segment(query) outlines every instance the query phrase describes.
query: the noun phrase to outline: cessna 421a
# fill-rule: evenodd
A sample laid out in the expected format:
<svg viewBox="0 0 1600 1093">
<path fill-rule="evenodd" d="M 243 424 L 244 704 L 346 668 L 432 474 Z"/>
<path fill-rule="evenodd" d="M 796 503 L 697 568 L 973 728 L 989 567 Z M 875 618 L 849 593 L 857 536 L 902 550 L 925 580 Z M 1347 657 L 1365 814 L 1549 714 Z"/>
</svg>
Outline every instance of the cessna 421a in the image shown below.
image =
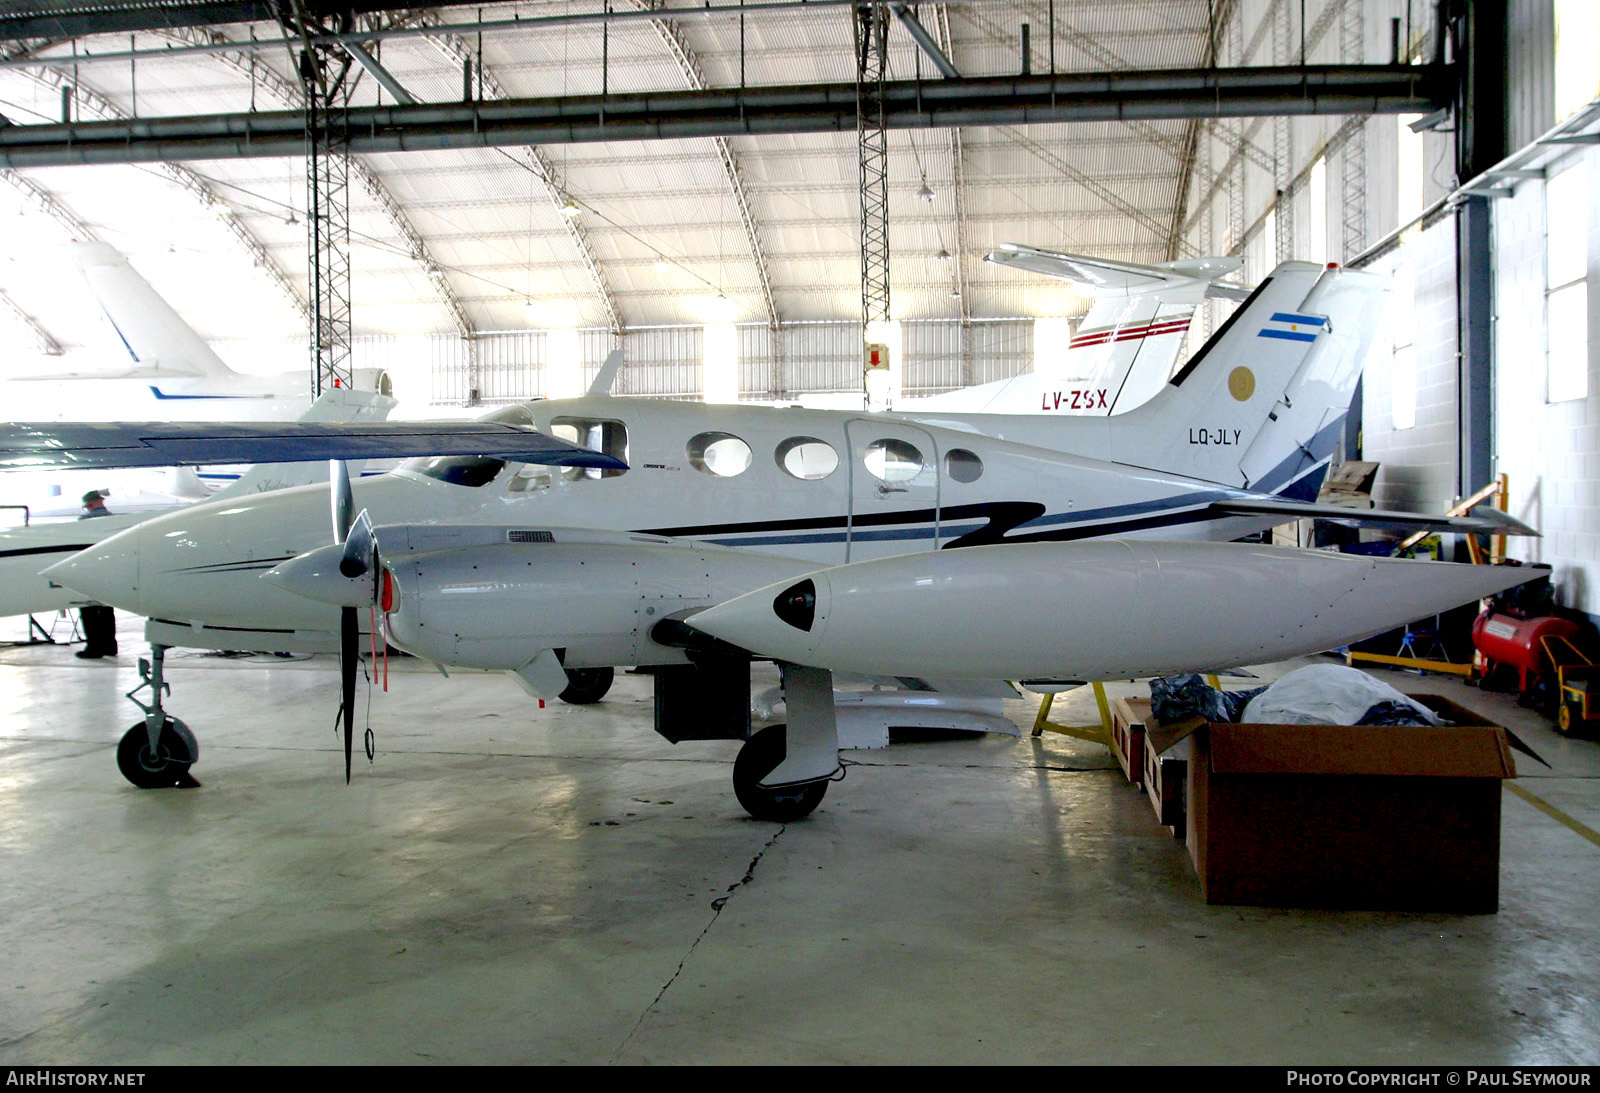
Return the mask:
<svg viewBox="0 0 1600 1093">
<path fill-rule="evenodd" d="M 827 568 L 929 550 L 1019 544 L 1110 538 L 1226 540 L 1304 515 L 1470 531 L 1527 529 L 1499 513 L 1494 521 L 1346 510 L 1295 500 L 1314 495 L 1382 304 L 1383 282 L 1367 274 L 1284 263 L 1170 383 L 1140 409 L 1108 418 L 887 415 L 603 398 L 537 402 L 498 410 L 491 418 L 534 426 L 544 437 L 572 436 L 611 465 L 554 471 L 481 453 L 418 459 L 388 475 L 335 489 L 334 544 L 328 545 L 327 497 L 314 486 L 199 506 L 143 523 L 49 569 L 48 576 L 97 599 L 149 617 L 152 642 L 183 633 L 193 645 L 208 627 L 229 647 L 302 647 L 343 634 L 346 731 L 353 687 L 355 612 L 371 605 L 395 645 L 436 664 L 508 671 L 541 698 L 581 685 L 602 692 L 617 664 L 656 669 L 658 731 L 670 739 L 747 736 L 751 653 L 695 628 L 695 614 L 760 588 Z M 789 818 L 811 811 L 837 767 L 830 669 L 797 662 L 783 668 L 789 723 L 750 736 L 735 767 L 735 791 L 753 814 Z M 1217 621 L 1254 611 L 1262 660 L 1295 643 L 1297 599 L 1261 597 L 1244 609 L 1228 595 L 1228 578 L 1262 563 L 1255 548 L 1166 543 L 1158 563 L 1190 599 L 1185 609 Z M 1466 598 L 1450 566 L 1415 564 L 1396 570 L 1428 593 L 1402 602 L 1386 581 L 1354 582 L 1322 612 L 1346 641 Z M 197 757 L 195 742 L 157 707 L 123 741 L 140 765 L 130 778 L 168 779 Z M 1214 653 L 1202 628 L 1189 648 L 1172 651 L 1163 637 L 1125 664 L 1210 668 Z M 1108 583 L 1152 564 L 1143 554 L 1087 555 L 1094 580 Z M 985 609 L 1004 618 L 1024 591 L 1015 583 L 995 583 Z M 1331 570 L 1292 551 L 1279 569 L 1289 581 Z M 981 567 L 962 571 L 958 584 L 987 582 Z M 1069 659 L 1051 677 L 1083 679 Z M 1074 567 L 1072 550 L 1061 547 L 1055 564 Z"/>
</svg>

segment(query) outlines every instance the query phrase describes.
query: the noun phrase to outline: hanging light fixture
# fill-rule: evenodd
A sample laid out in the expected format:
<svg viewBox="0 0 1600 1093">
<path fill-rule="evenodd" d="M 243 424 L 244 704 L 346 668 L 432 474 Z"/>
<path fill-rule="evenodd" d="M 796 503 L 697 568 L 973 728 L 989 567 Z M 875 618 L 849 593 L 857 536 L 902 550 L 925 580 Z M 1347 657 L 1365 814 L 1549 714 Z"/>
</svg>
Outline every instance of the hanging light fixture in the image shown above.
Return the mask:
<svg viewBox="0 0 1600 1093">
<path fill-rule="evenodd" d="M 569 218 L 576 218 L 582 211 L 576 202 L 569 196 L 564 195 L 563 202 L 560 207 L 560 212 L 565 216 Z"/>
<path fill-rule="evenodd" d="M 921 183 L 916 195 L 920 199 L 927 202 L 933 202 L 935 195 L 929 186 L 925 175 L 921 178 Z"/>
<path fill-rule="evenodd" d="M 943 261 L 947 261 L 951 260 L 953 256 L 945 248 L 941 246 L 934 256 L 936 260 Z"/>
<path fill-rule="evenodd" d="M 654 270 L 661 273 L 669 272 L 671 265 L 662 255 L 657 255 L 653 265 Z"/>
</svg>

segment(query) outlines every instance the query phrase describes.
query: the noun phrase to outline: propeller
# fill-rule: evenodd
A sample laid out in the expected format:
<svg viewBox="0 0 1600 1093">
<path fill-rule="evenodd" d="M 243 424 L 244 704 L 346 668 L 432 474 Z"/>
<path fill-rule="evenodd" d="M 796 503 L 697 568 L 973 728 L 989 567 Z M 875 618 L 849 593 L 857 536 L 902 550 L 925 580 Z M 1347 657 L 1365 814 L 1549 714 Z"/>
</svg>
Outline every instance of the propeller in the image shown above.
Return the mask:
<svg viewBox="0 0 1600 1093">
<path fill-rule="evenodd" d="M 352 582 L 378 570 L 377 544 L 369 513 L 364 509 L 352 519 L 354 501 L 348 465 L 343 461 L 330 461 L 331 502 L 334 544 L 343 546 L 336 566 L 340 575 Z M 341 597 L 340 640 L 341 710 L 346 782 L 351 780 L 356 671 L 359 658 L 359 601 L 348 595 Z M 364 599 L 376 602 L 376 583 Z"/>
</svg>

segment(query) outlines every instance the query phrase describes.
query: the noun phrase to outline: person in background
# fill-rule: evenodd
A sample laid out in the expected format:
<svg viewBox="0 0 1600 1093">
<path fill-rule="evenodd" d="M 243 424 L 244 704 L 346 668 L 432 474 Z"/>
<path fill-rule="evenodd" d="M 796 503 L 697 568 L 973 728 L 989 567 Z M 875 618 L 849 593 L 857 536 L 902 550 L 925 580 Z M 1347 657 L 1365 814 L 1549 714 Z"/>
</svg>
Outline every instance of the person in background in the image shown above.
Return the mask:
<svg viewBox="0 0 1600 1093">
<path fill-rule="evenodd" d="M 81 659 L 94 659 L 117 655 L 118 649 L 114 611 L 112 607 L 98 604 L 80 608 L 80 616 L 86 641 L 85 648 L 74 655 Z M 105 505 L 105 497 L 99 490 L 91 490 L 82 497 L 84 511 L 79 520 L 112 515 Z"/>
</svg>

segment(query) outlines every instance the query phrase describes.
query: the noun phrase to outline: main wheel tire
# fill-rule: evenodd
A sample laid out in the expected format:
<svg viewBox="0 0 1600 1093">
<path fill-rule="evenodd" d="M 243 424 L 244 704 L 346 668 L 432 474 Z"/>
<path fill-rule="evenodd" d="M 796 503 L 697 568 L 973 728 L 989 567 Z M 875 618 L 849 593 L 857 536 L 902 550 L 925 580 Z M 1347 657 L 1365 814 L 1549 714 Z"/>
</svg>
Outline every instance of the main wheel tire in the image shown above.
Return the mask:
<svg viewBox="0 0 1600 1093">
<path fill-rule="evenodd" d="M 809 815 L 822 801 L 829 783 L 826 779 L 779 788 L 762 787 L 759 783 L 783 761 L 786 755 L 786 726 L 780 724 L 767 727 L 752 735 L 741 748 L 735 762 L 733 776 L 735 794 L 742 807 L 755 819 L 786 824 Z"/>
<path fill-rule="evenodd" d="M 600 701 L 610 689 L 614 680 L 614 670 L 611 666 L 599 668 L 571 668 L 565 669 L 569 682 L 569 687 L 558 695 L 561 700 L 570 704 L 591 704 Z"/>
<path fill-rule="evenodd" d="M 190 754 L 185 742 L 174 729 L 172 719 L 168 718 L 163 725 L 154 754 L 150 749 L 147 726 L 141 721 L 130 728 L 120 741 L 117 752 L 118 768 L 126 779 L 139 788 L 167 788 L 177 785 L 190 769 L 191 762 L 181 757 Z"/>
</svg>

